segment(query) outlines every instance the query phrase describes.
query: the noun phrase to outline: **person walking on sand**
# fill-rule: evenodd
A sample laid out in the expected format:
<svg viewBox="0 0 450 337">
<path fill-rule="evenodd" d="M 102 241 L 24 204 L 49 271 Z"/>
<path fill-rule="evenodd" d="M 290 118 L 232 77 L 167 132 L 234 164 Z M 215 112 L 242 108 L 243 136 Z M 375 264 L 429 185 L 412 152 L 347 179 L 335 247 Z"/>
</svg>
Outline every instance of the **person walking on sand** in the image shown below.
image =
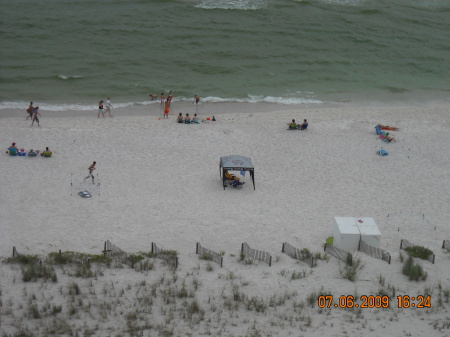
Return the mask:
<svg viewBox="0 0 450 337">
<path fill-rule="evenodd" d="M 41 116 L 39 112 L 39 107 L 36 107 L 33 111 L 32 123 L 31 125 L 32 127 L 35 121 L 36 121 L 39 127 L 40 127 L 39 120 L 38 116 Z"/>
<path fill-rule="evenodd" d="M 111 114 L 111 108 L 113 108 L 113 106 L 112 106 L 110 101 L 110 97 L 108 97 L 106 101 L 106 112 L 108 113 L 109 117 L 114 117 Z"/>
<path fill-rule="evenodd" d="M 102 99 L 99 103 L 98 112 L 98 119 L 100 116 L 101 113 L 104 119 L 104 117 L 105 117 L 103 104 L 103 100 Z"/>
<path fill-rule="evenodd" d="M 90 176 L 92 179 L 92 183 L 95 184 L 94 181 L 94 177 L 93 172 L 95 169 L 96 162 L 95 161 L 89 166 L 88 171 L 89 169 L 89 174 L 88 176 L 84 178 L 84 180 L 88 179 Z"/>
<path fill-rule="evenodd" d="M 26 117 L 26 120 L 28 120 L 28 119 L 33 117 L 33 111 L 34 109 L 33 102 L 30 102 L 30 104 L 27 110 L 26 110 L 29 115 L 30 116 Z"/>
</svg>

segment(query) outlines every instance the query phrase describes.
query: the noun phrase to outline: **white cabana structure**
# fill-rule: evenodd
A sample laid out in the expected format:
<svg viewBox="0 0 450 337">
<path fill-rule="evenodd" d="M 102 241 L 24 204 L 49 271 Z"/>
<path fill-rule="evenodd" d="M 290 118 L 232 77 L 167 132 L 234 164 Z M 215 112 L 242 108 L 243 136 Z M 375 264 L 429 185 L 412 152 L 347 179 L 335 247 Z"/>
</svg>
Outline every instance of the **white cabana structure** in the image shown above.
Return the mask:
<svg viewBox="0 0 450 337">
<path fill-rule="evenodd" d="M 380 248 L 381 234 L 373 218 L 365 217 L 358 218 L 352 217 L 336 217 L 333 226 L 333 245 L 341 249 L 348 251 L 354 251 L 358 250 L 360 240 L 373 247 Z"/>
<path fill-rule="evenodd" d="M 250 158 L 238 155 L 230 155 L 232 156 L 220 157 L 220 174 L 223 180 L 223 185 L 225 190 L 226 184 L 226 178 L 225 171 L 246 171 L 250 172 L 250 176 L 251 176 L 254 188 L 255 189 L 254 171 L 254 167 Z"/>
</svg>

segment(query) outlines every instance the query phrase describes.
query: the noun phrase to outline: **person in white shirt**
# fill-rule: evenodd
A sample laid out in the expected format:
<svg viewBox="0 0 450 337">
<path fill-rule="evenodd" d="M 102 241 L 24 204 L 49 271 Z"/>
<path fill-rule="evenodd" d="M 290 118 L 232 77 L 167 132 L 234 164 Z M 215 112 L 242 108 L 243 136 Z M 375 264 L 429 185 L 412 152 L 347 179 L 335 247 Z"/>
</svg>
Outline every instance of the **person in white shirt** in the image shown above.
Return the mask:
<svg viewBox="0 0 450 337">
<path fill-rule="evenodd" d="M 105 103 L 106 109 L 107 114 L 108 112 L 109 117 L 114 117 L 111 114 L 111 108 L 113 108 L 113 106 L 112 106 L 110 101 L 110 97 L 108 97 L 106 101 L 106 105 Z"/>
</svg>

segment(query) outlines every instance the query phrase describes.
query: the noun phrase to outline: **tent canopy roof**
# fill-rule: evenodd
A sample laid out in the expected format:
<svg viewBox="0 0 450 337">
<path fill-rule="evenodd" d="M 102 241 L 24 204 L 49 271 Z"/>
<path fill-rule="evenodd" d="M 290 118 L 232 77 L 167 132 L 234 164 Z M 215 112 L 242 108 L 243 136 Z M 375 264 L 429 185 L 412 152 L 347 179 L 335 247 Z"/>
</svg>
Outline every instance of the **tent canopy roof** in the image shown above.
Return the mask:
<svg viewBox="0 0 450 337">
<path fill-rule="evenodd" d="M 236 155 L 232 155 L 230 156 L 220 157 L 220 165 L 224 170 L 239 171 L 254 171 L 254 167 L 249 157 L 247 157 Z"/>
</svg>

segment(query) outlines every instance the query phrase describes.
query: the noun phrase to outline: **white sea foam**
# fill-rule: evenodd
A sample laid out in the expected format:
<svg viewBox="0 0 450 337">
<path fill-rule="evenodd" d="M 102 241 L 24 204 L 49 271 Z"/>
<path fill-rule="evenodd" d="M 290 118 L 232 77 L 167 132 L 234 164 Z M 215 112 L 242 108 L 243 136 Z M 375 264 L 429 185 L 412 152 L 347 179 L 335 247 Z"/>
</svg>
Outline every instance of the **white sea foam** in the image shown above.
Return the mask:
<svg viewBox="0 0 450 337">
<path fill-rule="evenodd" d="M 74 79 L 83 78 L 83 76 L 75 75 L 67 75 L 61 74 L 57 76 L 59 78 L 65 80 Z"/>
<path fill-rule="evenodd" d="M 266 0 L 215 0 L 211 1 L 203 1 L 199 4 L 194 7 L 205 9 L 227 9 L 248 10 L 255 10 L 263 8 L 266 6 L 267 2 Z"/>
<path fill-rule="evenodd" d="M 200 102 L 215 103 L 234 103 L 269 103 L 289 105 L 304 104 L 320 104 L 325 102 L 317 99 L 297 97 L 284 97 L 262 96 L 250 95 L 246 98 L 225 98 L 213 96 L 202 97 Z M 43 110 L 52 111 L 82 111 L 97 110 L 98 106 L 96 101 L 91 104 L 64 104 L 40 102 L 35 101 L 33 105 L 38 106 Z M 160 100 L 154 100 L 152 101 L 128 102 L 112 102 L 114 108 L 124 108 L 142 105 L 147 105 L 160 104 Z M 0 102 L 0 110 L 7 109 L 21 109 L 25 110 L 29 107 L 29 102 L 23 101 L 15 102 L 8 101 L 4 102 Z M 193 98 L 180 97 L 176 97 L 173 102 L 191 102 Z"/>
</svg>

